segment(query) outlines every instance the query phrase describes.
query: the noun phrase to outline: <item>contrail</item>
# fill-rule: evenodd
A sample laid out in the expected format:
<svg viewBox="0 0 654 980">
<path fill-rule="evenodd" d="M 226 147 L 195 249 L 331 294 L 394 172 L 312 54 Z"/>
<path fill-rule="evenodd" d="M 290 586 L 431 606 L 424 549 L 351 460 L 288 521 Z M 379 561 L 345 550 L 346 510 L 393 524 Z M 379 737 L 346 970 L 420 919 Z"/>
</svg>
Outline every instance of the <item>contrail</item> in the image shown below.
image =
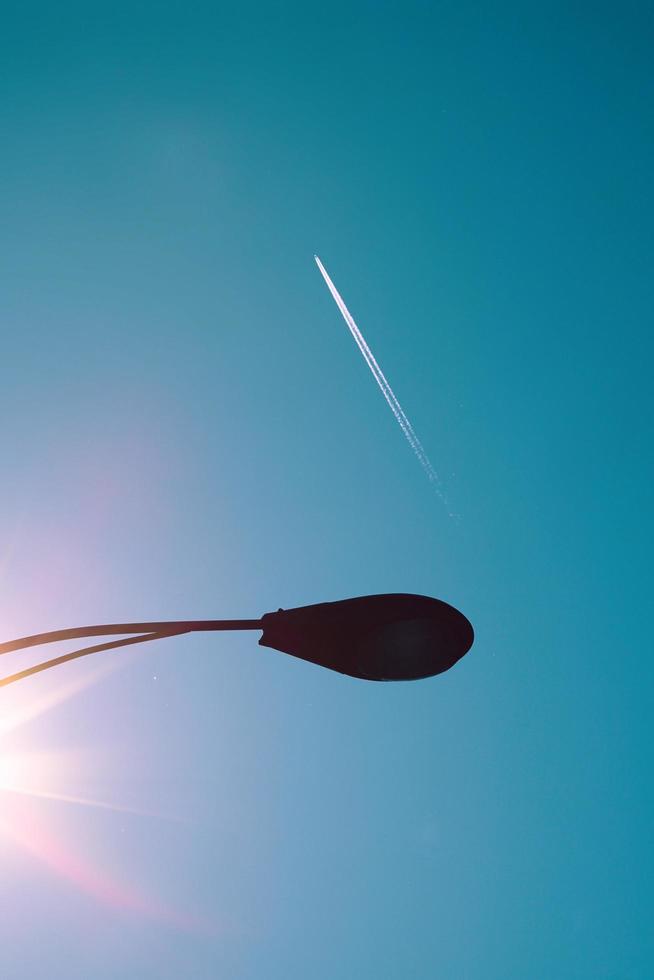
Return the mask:
<svg viewBox="0 0 654 980">
<path fill-rule="evenodd" d="M 410 422 L 368 345 L 351 315 L 318 256 L 314 255 L 316 263 L 350 331 L 406 438 L 440 497 L 446 501 L 440 486 L 440 480 Z"/>
</svg>

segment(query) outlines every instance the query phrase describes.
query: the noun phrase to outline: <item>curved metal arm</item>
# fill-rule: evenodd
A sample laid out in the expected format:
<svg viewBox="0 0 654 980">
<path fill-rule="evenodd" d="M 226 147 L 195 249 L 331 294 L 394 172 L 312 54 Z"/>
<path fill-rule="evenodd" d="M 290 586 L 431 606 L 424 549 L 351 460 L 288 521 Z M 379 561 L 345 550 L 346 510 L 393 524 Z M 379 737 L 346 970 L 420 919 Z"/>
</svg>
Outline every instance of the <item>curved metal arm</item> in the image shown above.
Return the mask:
<svg viewBox="0 0 654 980">
<path fill-rule="evenodd" d="M 16 639 L 0 645 L 0 655 L 43 644 L 87 637 L 121 634 L 124 638 L 83 648 L 40 663 L 0 679 L 0 688 L 4 687 L 33 675 L 73 660 L 97 653 L 130 645 L 184 634 L 189 632 L 263 629 L 259 620 L 198 620 L 196 621 L 170 621 L 143 623 L 106 624 L 53 631 Z M 123 636 L 131 633 L 142 634 L 137 636 Z"/>
<path fill-rule="evenodd" d="M 4 687 L 33 675 L 73 660 L 93 654 L 124 646 L 178 635 L 184 631 L 174 632 L 164 632 L 154 633 L 112 641 L 87 647 L 38 664 L 8 676 L 0 680 L 0 688 Z"/>
<path fill-rule="evenodd" d="M 119 623 L 89 626 L 47 632 L 20 638 L 0 644 L 0 655 L 43 644 L 87 637 L 132 634 L 157 634 L 161 636 L 200 631 L 249 630 L 262 629 L 261 620 L 195 620 L 191 621 L 168 621 L 133 623 Z"/>
</svg>

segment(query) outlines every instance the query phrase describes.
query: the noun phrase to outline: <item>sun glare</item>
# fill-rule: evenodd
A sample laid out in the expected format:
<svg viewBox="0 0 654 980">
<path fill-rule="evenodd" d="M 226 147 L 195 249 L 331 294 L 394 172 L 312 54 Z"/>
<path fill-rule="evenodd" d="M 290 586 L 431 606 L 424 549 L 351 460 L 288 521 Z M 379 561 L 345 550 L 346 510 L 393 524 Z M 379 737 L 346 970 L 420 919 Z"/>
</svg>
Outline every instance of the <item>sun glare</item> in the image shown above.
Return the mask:
<svg viewBox="0 0 654 980">
<path fill-rule="evenodd" d="M 198 922 L 180 915 L 140 890 L 121 881 L 78 852 L 79 848 L 68 844 L 48 825 L 47 814 L 40 801 L 50 801 L 152 816 L 156 815 L 123 807 L 112 802 L 84 797 L 67 791 L 80 757 L 71 751 L 43 751 L 25 744 L 27 732 L 16 733 L 38 717 L 73 697 L 105 675 L 112 667 L 102 666 L 83 678 L 55 687 L 50 686 L 38 697 L 30 699 L 25 690 L 3 692 L 2 716 L 0 720 L 0 836 L 56 874 L 96 900 L 125 912 L 136 913 L 183 929 L 198 930 Z"/>
</svg>

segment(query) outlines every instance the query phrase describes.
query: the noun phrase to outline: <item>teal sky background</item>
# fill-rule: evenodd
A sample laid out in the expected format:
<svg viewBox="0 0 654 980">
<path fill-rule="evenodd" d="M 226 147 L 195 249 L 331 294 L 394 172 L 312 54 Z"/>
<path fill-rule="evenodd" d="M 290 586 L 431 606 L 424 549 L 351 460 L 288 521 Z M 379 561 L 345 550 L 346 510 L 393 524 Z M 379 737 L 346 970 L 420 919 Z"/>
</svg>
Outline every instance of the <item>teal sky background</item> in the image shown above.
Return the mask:
<svg viewBox="0 0 654 980">
<path fill-rule="evenodd" d="M 652 8 L 645 3 L 408 3 L 8 4 L 0 42 L 0 241 L 3 282 L 0 521 L 0 639 L 90 622 L 257 615 L 278 608 L 375 592 L 405 591 L 436 595 L 460 608 L 476 627 L 475 647 L 450 673 L 416 684 L 367 685 L 257 647 L 253 634 L 184 637 L 73 664 L 0 692 L 0 759 L 49 752 L 42 790 L 139 810 L 132 814 L 0 790 L 0 974 L 8 978 L 359 980 L 644 980 L 654 974 L 651 928 L 651 421 L 653 165 Z M 356 348 L 312 260 L 318 252 L 409 415 L 460 519 L 453 521 L 427 481 Z M 6 719 L 87 680 L 93 682 L 17 727 Z M 13 654 L 1 674 L 38 659 Z"/>
</svg>

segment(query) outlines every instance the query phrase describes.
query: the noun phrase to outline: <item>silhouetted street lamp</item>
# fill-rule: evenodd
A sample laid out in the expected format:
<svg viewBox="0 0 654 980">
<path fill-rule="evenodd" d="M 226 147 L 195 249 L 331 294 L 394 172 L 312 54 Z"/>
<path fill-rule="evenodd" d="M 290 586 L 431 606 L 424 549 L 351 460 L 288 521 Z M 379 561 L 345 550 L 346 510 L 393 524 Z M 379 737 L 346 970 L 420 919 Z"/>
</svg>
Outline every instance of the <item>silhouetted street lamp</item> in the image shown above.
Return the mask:
<svg viewBox="0 0 654 980">
<path fill-rule="evenodd" d="M 120 635 L 124 638 L 90 646 L 41 663 L 0 680 L 2 687 L 47 669 L 81 657 L 120 647 L 191 632 L 237 630 L 263 630 L 259 644 L 356 678 L 381 681 L 422 679 L 441 673 L 453 666 L 471 647 L 474 637 L 472 626 L 462 613 L 439 599 L 409 594 L 384 594 L 347 599 L 267 613 L 258 620 L 209 620 L 108 624 L 43 633 L 0 644 L 0 655 L 47 643 L 89 637 Z"/>
</svg>

